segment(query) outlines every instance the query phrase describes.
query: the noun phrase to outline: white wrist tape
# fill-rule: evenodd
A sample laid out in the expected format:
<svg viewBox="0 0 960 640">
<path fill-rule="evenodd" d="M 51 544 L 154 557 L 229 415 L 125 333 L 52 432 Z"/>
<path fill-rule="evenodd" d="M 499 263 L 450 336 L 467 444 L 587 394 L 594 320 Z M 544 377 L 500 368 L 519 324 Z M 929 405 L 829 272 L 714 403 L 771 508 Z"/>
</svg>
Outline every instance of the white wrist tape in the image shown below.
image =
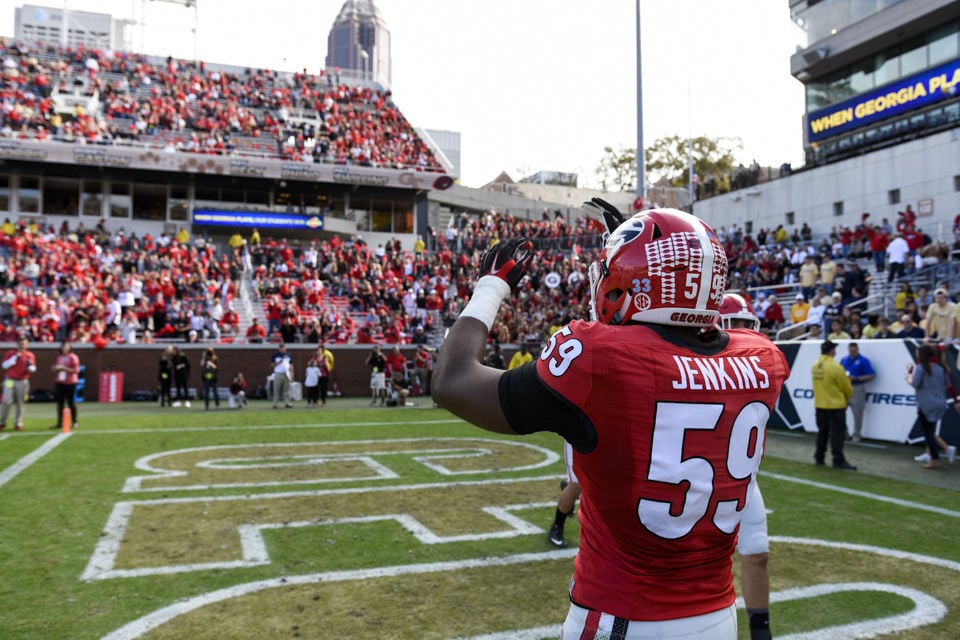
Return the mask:
<svg viewBox="0 0 960 640">
<path fill-rule="evenodd" d="M 501 302 L 510 295 L 510 286 L 498 276 L 486 275 L 479 279 L 469 301 L 461 312 L 460 317 L 471 317 L 482 321 L 489 331 L 492 327 L 499 310 Z"/>
</svg>

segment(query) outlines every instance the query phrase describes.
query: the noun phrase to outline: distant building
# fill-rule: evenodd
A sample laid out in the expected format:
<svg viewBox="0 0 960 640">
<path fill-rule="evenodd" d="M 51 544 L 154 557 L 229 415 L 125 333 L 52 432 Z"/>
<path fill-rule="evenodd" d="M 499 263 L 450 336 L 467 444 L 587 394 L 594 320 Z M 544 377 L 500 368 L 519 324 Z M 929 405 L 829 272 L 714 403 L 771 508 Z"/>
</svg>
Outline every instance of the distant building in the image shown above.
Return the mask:
<svg viewBox="0 0 960 640">
<path fill-rule="evenodd" d="M 444 165 L 450 175 L 458 179 L 462 176 L 461 161 L 461 133 L 456 131 L 429 129 L 417 130 L 422 138 L 430 144 L 439 161 Z"/>
<path fill-rule="evenodd" d="M 24 5 L 15 9 L 14 28 L 14 38 L 26 42 L 40 42 L 57 46 L 63 44 L 63 35 L 66 31 L 66 46 L 76 49 L 80 44 L 89 49 L 122 49 L 127 48 L 122 38 L 123 28 L 129 22 L 121 20 L 114 20 L 110 14 L 81 11 L 66 10 L 66 17 L 64 7 L 46 7 L 34 5 Z"/>
<path fill-rule="evenodd" d="M 520 183 L 539 184 L 574 187 L 578 186 L 578 174 L 572 173 L 553 171 L 539 171 L 534 174 L 520 180 Z"/>
<path fill-rule="evenodd" d="M 325 67 L 336 68 L 355 71 L 364 80 L 376 82 L 386 87 L 390 87 L 392 79 L 391 35 L 379 10 L 375 5 L 373 0 L 346 0 L 329 33 Z"/>
</svg>

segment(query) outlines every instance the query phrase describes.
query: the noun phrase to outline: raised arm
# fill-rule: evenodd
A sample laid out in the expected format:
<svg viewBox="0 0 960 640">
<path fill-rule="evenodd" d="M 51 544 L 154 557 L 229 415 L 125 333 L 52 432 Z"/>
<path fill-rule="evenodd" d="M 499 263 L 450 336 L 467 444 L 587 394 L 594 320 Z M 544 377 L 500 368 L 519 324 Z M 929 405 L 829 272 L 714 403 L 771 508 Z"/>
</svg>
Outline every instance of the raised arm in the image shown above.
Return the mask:
<svg viewBox="0 0 960 640">
<path fill-rule="evenodd" d="M 484 429 L 495 432 L 513 434 L 500 406 L 498 388 L 502 371 L 485 366 L 482 362 L 488 335 L 502 303 L 523 277 L 532 258 L 532 245 L 526 238 L 520 237 L 496 244 L 487 250 L 481 262 L 481 274 L 470 300 L 449 332 L 439 353 L 434 369 L 431 390 L 434 400 L 452 413 Z"/>
</svg>

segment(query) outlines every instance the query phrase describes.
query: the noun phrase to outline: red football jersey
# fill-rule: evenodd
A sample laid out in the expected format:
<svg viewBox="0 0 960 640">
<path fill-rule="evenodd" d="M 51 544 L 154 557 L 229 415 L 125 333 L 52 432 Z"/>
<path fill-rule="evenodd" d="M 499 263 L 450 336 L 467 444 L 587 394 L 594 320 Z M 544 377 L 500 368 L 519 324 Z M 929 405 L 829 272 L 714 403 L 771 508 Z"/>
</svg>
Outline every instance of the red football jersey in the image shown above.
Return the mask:
<svg viewBox="0 0 960 640">
<path fill-rule="evenodd" d="M 731 558 L 751 476 L 758 470 L 762 457 L 765 426 L 789 371 L 784 355 L 768 338 L 748 330 L 732 330 L 727 348 L 714 355 L 704 355 L 666 341 L 647 326 L 614 326 L 576 321 L 553 335 L 537 361 L 538 376 L 552 389 L 582 410 L 593 421 L 599 442 L 591 453 L 574 455 L 574 471 L 582 486 L 580 543 L 571 590 L 572 600 L 582 606 L 632 620 L 665 620 L 705 614 L 731 605 L 735 598 L 732 579 Z"/>
</svg>

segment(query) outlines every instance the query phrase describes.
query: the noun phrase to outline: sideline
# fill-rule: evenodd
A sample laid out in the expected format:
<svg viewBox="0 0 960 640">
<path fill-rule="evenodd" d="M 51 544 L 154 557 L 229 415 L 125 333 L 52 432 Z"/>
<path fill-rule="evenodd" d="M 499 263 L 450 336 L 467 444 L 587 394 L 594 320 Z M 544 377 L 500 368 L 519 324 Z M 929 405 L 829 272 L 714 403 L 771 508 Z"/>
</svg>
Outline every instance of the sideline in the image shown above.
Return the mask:
<svg viewBox="0 0 960 640">
<path fill-rule="evenodd" d="M 22 458 L 9 467 L 0 472 L 0 488 L 28 468 L 34 463 L 61 444 L 65 440 L 70 437 L 73 433 L 61 433 L 48 440 L 35 450 Z"/>
</svg>

